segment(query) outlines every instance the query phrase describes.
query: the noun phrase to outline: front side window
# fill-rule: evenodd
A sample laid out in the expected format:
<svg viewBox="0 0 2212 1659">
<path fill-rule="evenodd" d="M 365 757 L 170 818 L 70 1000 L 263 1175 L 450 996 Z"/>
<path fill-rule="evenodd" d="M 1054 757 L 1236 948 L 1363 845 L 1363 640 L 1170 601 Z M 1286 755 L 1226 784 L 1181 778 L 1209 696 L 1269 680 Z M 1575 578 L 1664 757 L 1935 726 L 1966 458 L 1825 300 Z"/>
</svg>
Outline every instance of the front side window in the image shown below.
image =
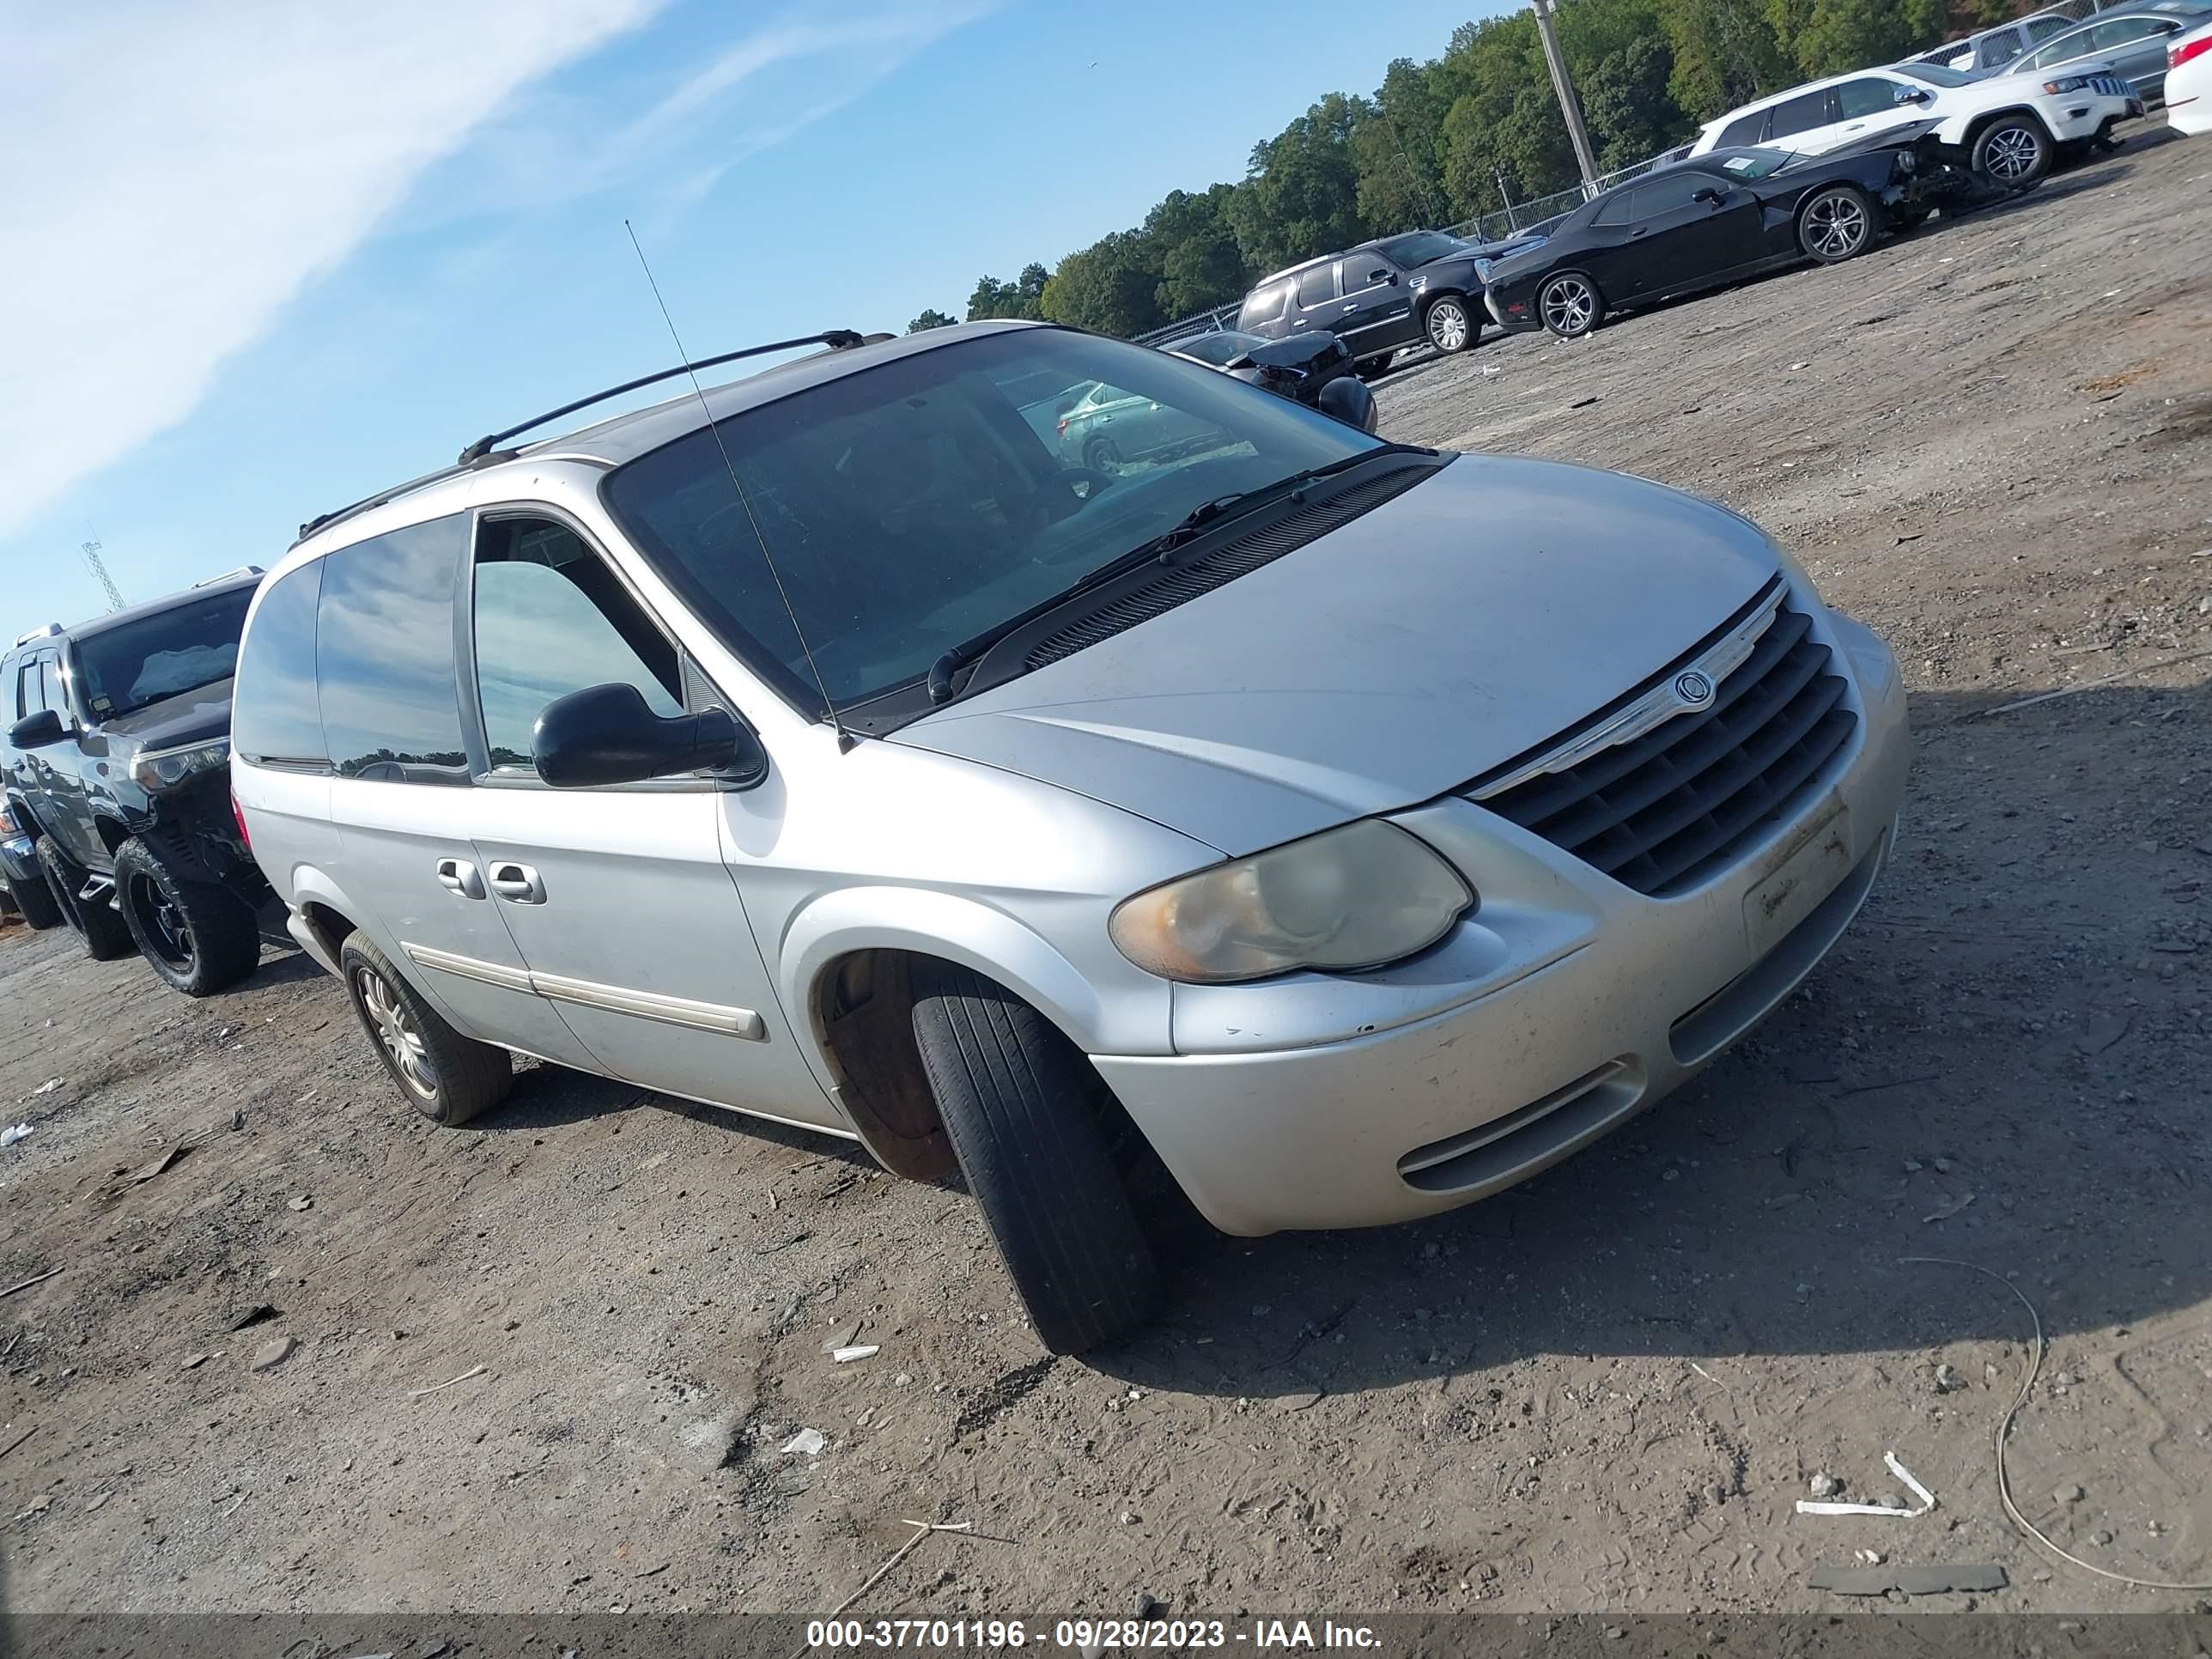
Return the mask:
<svg viewBox="0 0 2212 1659">
<path fill-rule="evenodd" d="M 459 559 L 467 540 L 466 518 L 457 514 L 393 532 L 339 549 L 325 557 L 318 617 L 318 668 L 321 714 L 331 759 L 341 775 L 374 781 L 456 784 L 468 781 L 453 655 L 453 599 Z"/>
<path fill-rule="evenodd" d="M 473 578 L 473 634 L 478 691 L 493 769 L 532 768 L 534 721 L 550 702 L 576 690 L 616 682 L 635 686 L 654 714 L 668 718 L 683 714 L 678 651 L 632 599 L 609 566 L 576 533 L 560 523 L 538 518 L 487 520 L 480 532 Z"/>
<path fill-rule="evenodd" d="M 1377 448 L 1378 440 L 1295 403 L 1167 353 L 1063 330 L 1036 328 L 979 336 L 899 356 L 744 410 L 615 470 L 601 492 L 623 532 L 691 610 L 796 707 L 820 713 L 815 668 L 839 709 L 918 684 L 942 653 L 1049 600 L 1089 573 L 1164 533 L 1200 507 Z M 1115 411 L 1109 431 L 1119 460 L 1103 483 L 1083 456 L 1081 428 L 1048 438 L 1022 416 L 1031 400 L 1082 380 L 1126 390 L 1141 406 Z"/>
<path fill-rule="evenodd" d="M 194 599 L 149 616 L 78 637 L 75 653 L 84 708 L 91 720 L 100 722 L 131 714 L 155 702 L 218 684 L 231 678 L 252 588 L 243 587 L 217 594 Z"/>
<path fill-rule="evenodd" d="M 1636 187 L 1634 216 L 1640 221 L 1670 213 L 1691 205 L 1698 190 L 1719 190 L 1719 181 L 1700 170 L 1689 170 L 1651 179 Z"/>
<path fill-rule="evenodd" d="M 15 714 L 17 719 L 41 711 L 46 707 L 38 661 L 33 659 L 24 661 L 18 669 Z"/>
<path fill-rule="evenodd" d="M 65 720 L 70 717 L 70 706 L 59 659 L 57 656 L 49 653 L 41 655 L 38 661 L 43 707 L 64 716 Z"/>
<path fill-rule="evenodd" d="M 1835 88 L 1839 118 L 1846 120 L 1863 118 L 1887 112 L 1895 106 L 1897 84 L 1881 77 L 1869 76 L 1846 82 Z"/>
<path fill-rule="evenodd" d="M 302 564 L 270 584 L 264 593 L 240 652 L 234 697 L 232 740 L 235 752 L 255 763 L 323 767 L 330 760 L 322 727 L 316 672 L 317 615 L 324 563 L 319 560 Z"/>
</svg>

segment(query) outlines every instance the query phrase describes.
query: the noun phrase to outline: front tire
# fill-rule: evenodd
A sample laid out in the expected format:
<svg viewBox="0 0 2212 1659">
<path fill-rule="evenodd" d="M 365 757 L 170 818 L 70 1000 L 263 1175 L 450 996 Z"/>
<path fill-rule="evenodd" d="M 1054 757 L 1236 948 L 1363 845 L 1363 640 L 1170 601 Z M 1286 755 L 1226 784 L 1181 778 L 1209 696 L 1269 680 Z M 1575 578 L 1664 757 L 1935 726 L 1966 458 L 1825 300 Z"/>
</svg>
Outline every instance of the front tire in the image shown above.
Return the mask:
<svg viewBox="0 0 2212 1659">
<path fill-rule="evenodd" d="M 88 873 L 65 854 L 50 836 L 41 836 L 36 845 L 37 856 L 61 918 L 84 944 L 88 955 L 95 961 L 116 960 L 131 953 L 135 945 L 124 918 L 103 901 L 85 902 L 77 896 L 88 880 Z"/>
<path fill-rule="evenodd" d="M 460 1125 L 500 1103 L 511 1090 L 514 1075 L 507 1051 L 470 1038 L 455 1030 L 411 988 L 381 952 L 356 933 L 348 936 L 339 951 L 340 973 L 358 1018 L 403 1095 L 425 1116 L 445 1127 Z"/>
<path fill-rule="evenodd" d="M 62 923 L 64 917 L 50 887 L 41 874 L 22 882 L 10 880 L 6 884 L 9 896 L 27 927 L 35 931 L 48 930 Z"/>
<path fill-rule="evenodd" d="M 180 878 L 140 837 L 124 842 L 116 855 L 116 881 L 123 918 L 139 951 L 159 977 L 172 988 L 190 996 L 204 997 L 229 988 L 251 974 L 259 961 L 259 936 L 254 915 L 242 901 L 220 884 Z"/>
<path fill-rule="evenodd" d="M 923 1066 L 953 1150 L 1043 1346 L 1053 1353 L 1079 1353 L 1126 1334 L 1150 1319 L 1162 1297 L 1158 1265 L 1116 1164 L 1102 1117 L 1103 1084 L 1077 1048 L 1037 1011 L 981 975 L 949 963 L 922 963 L 915 970 L 912 1026 Z"/>
<path fill-rule="evenodd" d="M 2017 114 L 1998 118 L 1978 135 L 1972 148 L 1971 164 L 1973 171 L 1989 183 L 2008 190 L 2022 190 L 2036 184 L 2049 172 L 2055 156 L 2055 144 L 2041 123 L 2031 115 Z"/>
<path fill-rule="evenodd" d="M 1572 340 L 1584 337 L 1598 327 L 1605 316 L 1604 301 L 1594 281 L 1578 272 L 1565 272 L 1547 279 L 1538 290 L 1537 308 L 1545 326 L 1558 337 Z"/>
<path fill-rule="evenodd" d="M 1464 351 L 1478 343 L 1480 322 L 1473 315 L 1464 297 L 1446 295 L 1431 303 L 1425 318 L 1425 326 L 1431 343 L 1438 352 L 1449 355 Z"/>
<path fill-rule="evenodd" d="M 1825 186 L 1813 192 L 1802 204 L 1798 216 L 1797 234 L 1801 249 L 1809 258 L 1821 264 L 1837 264 L 1857 256 L 1871 244 L 1875 218 L 1871 203 L 1863 192 L 1850 185 Z"/>
</svg>

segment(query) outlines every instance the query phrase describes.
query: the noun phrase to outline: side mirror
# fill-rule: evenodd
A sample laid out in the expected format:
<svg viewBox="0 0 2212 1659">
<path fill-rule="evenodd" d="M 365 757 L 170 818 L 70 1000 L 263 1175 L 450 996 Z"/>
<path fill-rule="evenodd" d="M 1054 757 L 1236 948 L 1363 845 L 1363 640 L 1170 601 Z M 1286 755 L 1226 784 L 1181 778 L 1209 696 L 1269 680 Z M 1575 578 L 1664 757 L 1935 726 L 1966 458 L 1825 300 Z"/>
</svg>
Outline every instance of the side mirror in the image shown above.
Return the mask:
<svg viewBox="0 0 2212 1659">
<path fill-rule="evenodd" d="M 757 738 L 726 710 L 715 707 L 673 718 L 655 715 L 635 685 L 611 682 L 570 693 L 547 705 L 534 724 L 535 769 L 543 781 L 557 787 L 577 788 L 680 775 L 703 770 L 732 769 L 750 778 L 766 771 L 767 757 Z"/>
<path fill-rule="evenodd" d="M 1724 200 L 1724 192 L 1717 187 L 1705 186 L 1693 191 L 1692 201 L 1718 205 Z"/>
<path fill-rule="evenodd" d="M 1323 386 L 1316 397 L 1316 405 L 1321 411 L 1371 434 L 1376 426 L 1377 412 L 1375 397 L 1367 385 L 1352 375 L 1342 375 Z"/>
<path fill-rule="evenodd" d="M 1896 101 L 1901 104 L 1917 105 L 1926 104 L 1931 100 L 1932 94 L 1923 89 L 1907 87 L 1899 88 L 1896 95 Z"/>
<path fill-rule="evenodd" d="M 9 740 L 13 746 L 23 750 L 50 745 L 63 740 L 67 733 L 58 711 L 46 709 L 27 715 L 15 722 L 9 729 Z"/>
</svg>

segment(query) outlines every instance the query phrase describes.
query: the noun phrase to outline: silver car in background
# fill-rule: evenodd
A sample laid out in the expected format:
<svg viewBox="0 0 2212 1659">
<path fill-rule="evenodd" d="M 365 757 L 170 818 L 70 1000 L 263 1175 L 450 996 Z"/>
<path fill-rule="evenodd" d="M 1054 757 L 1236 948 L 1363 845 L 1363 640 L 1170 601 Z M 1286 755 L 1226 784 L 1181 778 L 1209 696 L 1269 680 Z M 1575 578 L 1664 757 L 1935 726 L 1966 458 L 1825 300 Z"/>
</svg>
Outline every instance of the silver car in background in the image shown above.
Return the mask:
<svg viewBox="0 0 2212 1659">
<path fill-rule="evenodd" d="M 337 975 L 402 1092 L 438 1121 L 461 1121 L 507 1092 L 512 1051 L 859 1141 L 893 1172 L 966 1179 L 1046 1347 L 1076 1352 L 1139 1327 L 1163 1293 L 1149 1228 L 1162 1176 L 1232 1234 L 1390 1224 L 1469 1203 L 1547 1168 L 1664 1097 L 1781 1002 L 1845 931 L 1889 855 L 1907 767 L 1905 699 L 1892 653 L 1867 629 L 1825 607 L 1800 567 L 1743 518 L 1656 484 L 1573 465 L 1398 446 L 1171 355 L 1046 326 L 989 322 L 830 349 L 723 386 L 520 448 L 481 440 L 453 467 L 310 524 L 258 592 L 239 662 L 232 769 L 242 823 L 305 950 Z M 1109 478 L 1066 461 L 1023 412 L 1085 381 L 1110 386 L 1218 435 L 1206 448 Z"/>
</svg>

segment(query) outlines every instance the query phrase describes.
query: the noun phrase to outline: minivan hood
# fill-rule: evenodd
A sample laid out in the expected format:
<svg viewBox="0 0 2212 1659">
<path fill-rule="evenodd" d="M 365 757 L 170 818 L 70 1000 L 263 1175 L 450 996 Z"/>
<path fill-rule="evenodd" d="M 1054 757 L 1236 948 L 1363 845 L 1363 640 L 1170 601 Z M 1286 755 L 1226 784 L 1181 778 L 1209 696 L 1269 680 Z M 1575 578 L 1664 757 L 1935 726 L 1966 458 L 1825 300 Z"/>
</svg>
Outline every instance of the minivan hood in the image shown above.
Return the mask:
<svg viewBox="0 0 2212 1659">
<path fill-rule="evenodd" d="M 1743 605 L 1777 571 L 1777 555 L 1759 532 L 1726 510 L 1644 480 L 1562 464 L 1466 454 L 1349 525 L 1162 615 L 903 727 L 890 740 L 1009 770 L 1125 808 L 1235 855 L 1443 794 L 1560 733 L 1671 663 Z"/>
<path fill-rule="evenodd" d="M 130 714 L 102 722 L 99 730 L 112 741 L 122 739 L 136 750 L 161 750 L 225 736 L 229 732 L 233 680 L 226 678 L 149 704 Z"/>
</svg>

